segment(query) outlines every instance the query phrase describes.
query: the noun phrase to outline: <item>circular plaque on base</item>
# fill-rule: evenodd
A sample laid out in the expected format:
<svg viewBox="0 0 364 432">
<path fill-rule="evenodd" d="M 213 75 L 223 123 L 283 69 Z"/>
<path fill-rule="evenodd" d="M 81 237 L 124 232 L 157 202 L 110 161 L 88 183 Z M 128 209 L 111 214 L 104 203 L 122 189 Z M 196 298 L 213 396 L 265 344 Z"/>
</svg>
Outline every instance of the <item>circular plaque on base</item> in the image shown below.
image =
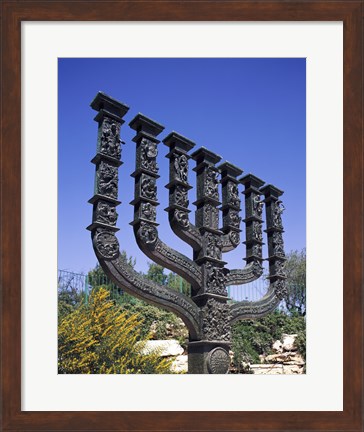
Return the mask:
<svg viewBox="0 0 364 432">
<path fill-rule="evenodd" d="M 218 347 L 210 351 L 206 359 L 207 363 L 207 367 L 210 374 L 227 374 L 229 368 L 230 362 L 230 358 L 228 353 L 224 348 Z"/>
</svg>

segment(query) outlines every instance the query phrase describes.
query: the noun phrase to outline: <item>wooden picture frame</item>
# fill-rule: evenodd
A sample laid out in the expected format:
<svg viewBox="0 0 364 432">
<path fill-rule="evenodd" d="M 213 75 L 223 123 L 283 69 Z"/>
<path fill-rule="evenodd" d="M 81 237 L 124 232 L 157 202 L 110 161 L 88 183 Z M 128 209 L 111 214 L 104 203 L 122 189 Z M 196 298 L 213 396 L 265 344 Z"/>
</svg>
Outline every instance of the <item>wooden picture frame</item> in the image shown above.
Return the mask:
<svg viewBox="0 0 364 432">
<path fill-rule="evenodd" d="M 89 431 L 114 430 L 163 431 L 250 430 L 361 431 L 363 427 L 363 307 L 362 297 L 363 269 L 363 59 L 363 1 L 357 1 L 230 1 L 194 0 L 185 2 L 144 0 L 108 1 L 61 0 L 57 1 L 2 0 L 1 119 L 1 284 L 2 291 L 1 336 L 1 351 L 2 431 L 25 431 L 82 430 Z M 344 260 L 344 371 L 343 411 L 231 412 L 114 412 L 30 412 L 21 410 L 21 129 L 19 123 L 21 116 L 21 21 L 342 21 L 344 30 Z"/>
</svg>

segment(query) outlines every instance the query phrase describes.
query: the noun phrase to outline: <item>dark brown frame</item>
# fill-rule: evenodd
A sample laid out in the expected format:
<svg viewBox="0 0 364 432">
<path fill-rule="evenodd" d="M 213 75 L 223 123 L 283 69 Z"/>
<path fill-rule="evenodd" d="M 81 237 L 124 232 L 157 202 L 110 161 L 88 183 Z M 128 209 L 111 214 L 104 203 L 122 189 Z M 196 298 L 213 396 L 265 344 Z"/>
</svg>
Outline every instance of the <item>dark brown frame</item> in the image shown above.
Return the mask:
<svg viewBox="0 0 364 432">
<path fill-rule="evenodd" d="M 177 1 L 127 0 L 123 1 L 47 0 L 2 0 L 1 113 L 1 285 L 2 289 L 1 340 L 2 431 L 51 431 L 56 430 L 93 431 L 118 430 L 199 431 L 250 430 L 363 431 L 363 318 L 362 309 L 363 257 L 363 91 L 362 73 L 363 69 L 363 1 L 312 1 L 221 1 L 205 0 Z M 94 412 L 21 412 L 21 194 L 21 129 L 19 123 L 21 116 L 21 21 L 34 21 L 199 21 L 343 21 L 344 27 L 344 318 L 344 410 L 339 412 Z"/>
</svg>

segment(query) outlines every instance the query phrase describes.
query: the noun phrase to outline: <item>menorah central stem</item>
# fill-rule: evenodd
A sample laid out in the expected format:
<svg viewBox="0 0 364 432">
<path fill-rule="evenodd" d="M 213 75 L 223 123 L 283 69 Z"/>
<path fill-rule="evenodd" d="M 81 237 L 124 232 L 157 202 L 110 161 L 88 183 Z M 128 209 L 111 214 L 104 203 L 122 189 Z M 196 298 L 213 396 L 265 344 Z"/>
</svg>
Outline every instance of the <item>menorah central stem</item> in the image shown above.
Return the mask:
<svg viewBox="0 0 364 432">
<path fill-rule="evenodd" d="M 202 340 L 189 343 L 189 373 L 226 373 L 230 362 L 228 351 L 230 346 L 231 335 L 230 318 L 230 310 L 225 283 L 225 279 L 227 271 L 224 267 L 226 263 L 222 259 L 223 237 L 224 233 L 219 228 L 219 208 L 220 204 L 219 183 L 219 171 L 215 165 L 222 158 L 204 147 L 192 153 L 192 157 L 196 162 L 195 170 L 197 178 L 197 200 L 193 203 L 196 207 L 196 225 L 200 231 L 202 239 L 202 248 L 194 253 L 194 259 L 201 267 L 203 274 L 202 284 L 197 291 L 193 291 L 193 300 L 201 310 Z"/>
</svg>

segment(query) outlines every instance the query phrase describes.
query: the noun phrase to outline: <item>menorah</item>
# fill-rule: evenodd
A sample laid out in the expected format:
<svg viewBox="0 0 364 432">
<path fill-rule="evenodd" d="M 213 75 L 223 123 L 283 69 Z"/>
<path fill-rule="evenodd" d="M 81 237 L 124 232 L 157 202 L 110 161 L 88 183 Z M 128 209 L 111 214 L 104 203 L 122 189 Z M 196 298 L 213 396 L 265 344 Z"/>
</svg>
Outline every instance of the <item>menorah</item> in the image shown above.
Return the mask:
<svg viewBox="0 0 364 432">
<path fill-rule="evenodd" d="M 158 197 L 157 192 L 158 171 L 157 158 L 159 141 L 156 137 L 165 129 L 162 125 L 139 113 L 128 125 L 137 132 L 133 140 L 136 144 L 136 170 L 131 174 L 135 179 L 134 199 L 131 203 L 134 208 L 134 218 L 131 223 L 138 246 L 148 258 L 183 277 L 192 286 L 190 296 L 153 282 L 137 272 L 122 258 L 116 236 L 117 206 L 122 203 L 118 200 L 118 169 L 122 164 L 120 130 L 129 107 L 99 91 L 90 106 L 98 112 L 94 120 L 98 122 L 97 155 L 91 161 L 96 165 L 95 194 L 89 202 L 93 205 L 93 222 L 88 228 L 92 234 L 93 246 L 100 265 L 111 280 L 125 291 L 148 302 L 173 312 L 181 318 L 189 330 L 188 357 L 188 374 L 227 374 L 230 366 L 231 326 L 236 320 L 259 318 L 274 310 L 286 294 L 282 214 L 284 207 L 280 198 L 283 191 L 251 174 L 238 178 L 244 171 L 228 162 L 215 166 L 222 160 L 220 156 L 203 147 L 190 154 L 196 143 L 175 132 L 171 132 L 162 142 L 170 149 L 166 156 L 169 160 L 169 206 L 165 209 L 168 213 L 169 223 L 175 235 L 190 245 L 193 251 L 193 260 L 166 244 L 159 238 L 157 218 Z M 263 275 L 262 257 L 263 235 L 263 222 L 262 215 L 264 206 L 266 215 L 266 232 L 268 246 L 269 286 L 265 295 L 259 301 L 243 301 L 235 302 L 228 298 L 227 287 L 231 285 L 241 285 L 254 281 Z M 244 186 L 245 218 L 245 265 L 238 269 L 228 269 L 222 255 L 234 249 L 240 244 L 241 203 L 238 188 L 239 183 Z M 190 221 L 189 197 L 188 167 L 191 157 L 195 162 L 197 200 L 193 203 L 196 207 L 194 224 Z M 219 226 L 220 212 L 222 213 L 222 227 Z"/>
</svg>

